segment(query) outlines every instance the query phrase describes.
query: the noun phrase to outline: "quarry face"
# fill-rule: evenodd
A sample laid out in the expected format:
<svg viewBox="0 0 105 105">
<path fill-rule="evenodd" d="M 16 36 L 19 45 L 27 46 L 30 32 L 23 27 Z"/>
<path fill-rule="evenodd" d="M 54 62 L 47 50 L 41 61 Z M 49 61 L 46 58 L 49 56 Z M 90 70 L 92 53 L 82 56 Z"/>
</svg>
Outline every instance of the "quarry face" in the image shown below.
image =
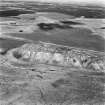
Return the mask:
<svg viewBox="0 0 105 105">
<path fill-rule="evenodd" d="M 33 1 L 9 1 L 0 1 L 0 63 L 0 105 L 104 105 L 105 103 L 105 9 L 103 6 L 91 5 L 85 5 L 69 4 L 37 2 Z"/>
</svg>

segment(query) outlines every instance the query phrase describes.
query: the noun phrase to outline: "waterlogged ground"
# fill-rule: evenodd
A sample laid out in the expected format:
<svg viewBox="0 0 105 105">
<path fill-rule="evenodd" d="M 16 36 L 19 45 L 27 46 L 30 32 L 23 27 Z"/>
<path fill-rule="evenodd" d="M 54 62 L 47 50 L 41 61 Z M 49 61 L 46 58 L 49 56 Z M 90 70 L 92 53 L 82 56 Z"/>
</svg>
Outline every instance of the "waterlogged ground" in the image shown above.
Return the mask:
<svg viewBox="0 0 105 105">
<path fill-rule="evenodd" d="M 53 4 L 48 3 L 48 4 L 28 2 L 11 2 L 1 2 L 0 9 L 1 9 L 0 14 L 0 105 L 105 105 L 105 74 L 104 70 L 100 69 L 98 71 L 94 69 L 88 69 L 80 67 L 70 66 L 62 66 L 46 64 L 34 63 L 19 63 L 17 59 L 13 59 L 11 55 L 12 54 L 11 50 L 13 50 L 27 43 L 33 43 L 36 41 L 40 41 L 57 44 L 77 48 L 87 49 L 86 52 L 89 53 L 91 52 L 87 50 L 92 50 L 92 54 L 95 55 L 95 51 L 97 51 L 98 55 L 105 57 L 105 16 L 105 7 L 89 6 L 81 6 Z M 95 67 L 98 68 L 97 64 Z"/>
</svg>

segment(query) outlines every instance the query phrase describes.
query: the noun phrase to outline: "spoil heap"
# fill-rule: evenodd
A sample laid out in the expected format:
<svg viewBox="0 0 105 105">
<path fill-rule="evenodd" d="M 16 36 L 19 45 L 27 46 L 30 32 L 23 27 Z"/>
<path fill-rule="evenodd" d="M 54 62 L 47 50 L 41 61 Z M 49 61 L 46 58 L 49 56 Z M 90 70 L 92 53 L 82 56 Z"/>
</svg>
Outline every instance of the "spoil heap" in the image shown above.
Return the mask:
<svg viewBox="0 0 105 105">
<path fill-rule="evenodd" d="M 41 64 L 45 64 L 57 66 L 70 67 L 76 67 L 90 69 L 100 71 L 100 70 L 103 71 L 105 70 L 105 55 L 102 54 L 98 52 L 94 52 L 81 49 L 77 48 L 66 47 L 64 46 L 52 44 L 50 43 L 39 42 L 35 43 L 29 43 L 24 45 L 9 52 L 11 54 L 7 54 L 12 56 L 10 57 L 14 58 L 10 60 L 13 62 L 16 62 L 25 64 L 29 64 L 29 63 L 33 65 L 41 63 Z"/>
</svg>

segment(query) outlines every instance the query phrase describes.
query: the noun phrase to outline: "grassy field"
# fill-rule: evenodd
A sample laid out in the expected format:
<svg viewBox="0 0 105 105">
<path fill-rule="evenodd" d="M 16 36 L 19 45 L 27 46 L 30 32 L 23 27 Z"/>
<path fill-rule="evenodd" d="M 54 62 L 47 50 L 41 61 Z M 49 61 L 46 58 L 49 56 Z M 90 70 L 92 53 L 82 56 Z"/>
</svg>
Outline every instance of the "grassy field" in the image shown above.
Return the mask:
<svg viewBox="0 0 105 105">
<path fill-rule="evenodd" d="M 72 68 L 63 68 L 44 65 L 38 65 L 33 69 L 28 69 L 4 67 L 5 66 L 0 66 L 0 92 L 1 90 L 0 99 L 0 103 L 6 103 L 2 105 L 9 105 L 10 103 L 13 105 L 21 105 L 19 104 L 28 105 L 34 105 L 32 104 L 41 105 L 75 105 L 73 104 L 78 105 L 104 105 L 105 99 L 105 93 L 104 95 L 105 90 L 104 86 L 105 82 L 105 74 L 103 73 L 97 72 L 92 72 L 84 71 L 84 69 Z"/>
<path fill-rule="evenodd" d="M 92 50 L 100 51 L 104 52 L 105 51 L 105 47 L 104 45 L 105 41 L 101 36 L 95 35 L 90 35 L 92 34 L 91 31 L 90 31 L 86 29 L 74 28 L 76 29 L 60 30 L 54 30 L 50 32 L 51 31 L 47 32 L 41 31 L 37 31 L 31 34 L 26 34 L 28 33 L 23 34 L 13 33 L 15 34 L 11 33 L 10 34 L 11 36 L 16 37 L 26 38 L 31 40 L 33 41 L 37 41 L 41 40 L 39 41 L 49 42 L 53 43 L 58 44 L 69 46 L 74 47 L 84 48 Z"/>
</svg>

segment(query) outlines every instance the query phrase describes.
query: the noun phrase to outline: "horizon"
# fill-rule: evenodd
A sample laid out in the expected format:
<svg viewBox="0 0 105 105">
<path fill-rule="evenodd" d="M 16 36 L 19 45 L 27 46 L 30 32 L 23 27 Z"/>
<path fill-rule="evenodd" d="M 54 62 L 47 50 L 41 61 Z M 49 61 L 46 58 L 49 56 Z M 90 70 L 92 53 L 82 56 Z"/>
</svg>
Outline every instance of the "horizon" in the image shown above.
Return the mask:
<svg viewBox="0 0 105 105">
<path fill-rule="evenodd" d="M 35 2 L 33 1 L 38 2 L 44 2 L 48 3 L 46 2 L 53 3 L 67 3 L 65 4 L 69 3 L 68 4 L 72 3 L 77 4 L 85 4 L 83 5 L 88 4 L 89 4 L 93 5 L 91 4 L 96 5 L 105 5 L 105 0 L 61 0 L 63 1 L 59 0 L 0 0 L 3 1 L 31 1 Z"/>
</svg>

